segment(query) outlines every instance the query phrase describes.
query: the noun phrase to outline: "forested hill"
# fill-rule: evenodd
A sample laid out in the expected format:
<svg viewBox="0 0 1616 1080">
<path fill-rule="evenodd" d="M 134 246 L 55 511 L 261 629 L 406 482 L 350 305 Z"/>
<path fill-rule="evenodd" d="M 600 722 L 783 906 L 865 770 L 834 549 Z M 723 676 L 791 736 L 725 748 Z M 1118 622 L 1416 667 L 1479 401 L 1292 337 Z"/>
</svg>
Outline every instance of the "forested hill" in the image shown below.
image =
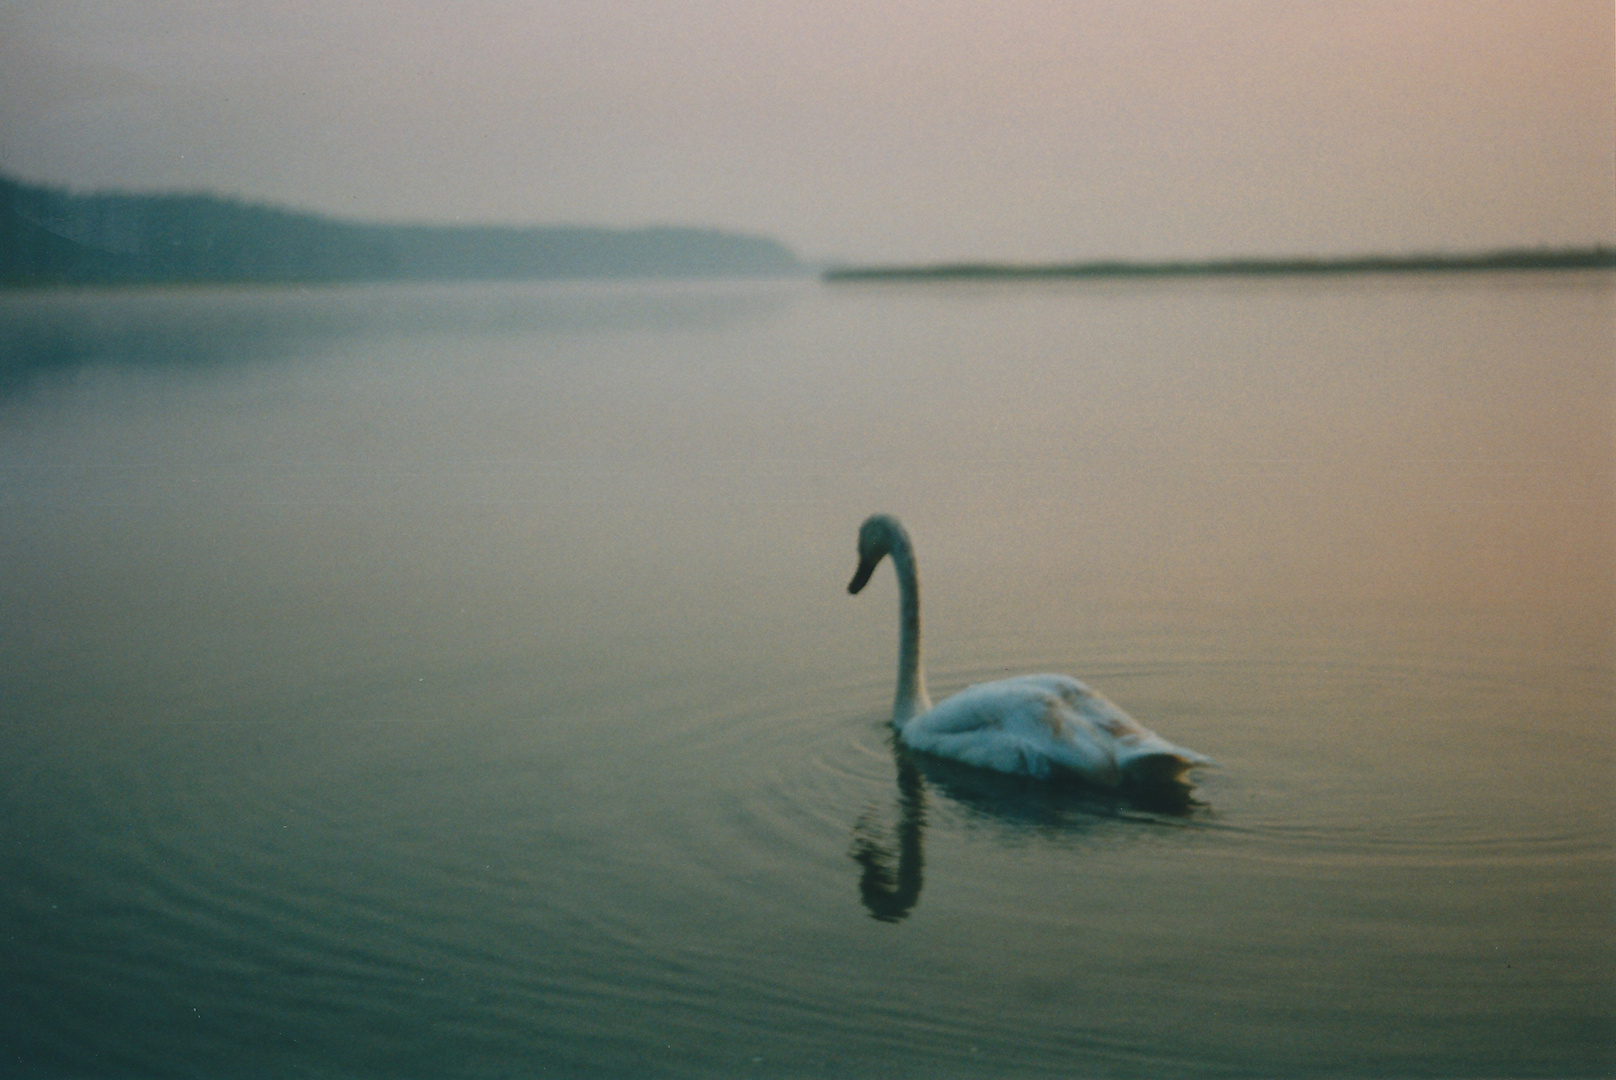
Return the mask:
<svg viewBox="0 0 1616 1080">
<path fill-rule="evenodd" d="M 355 223 L 206 195 L 77 194 L 0 177 L 0 285 L 220 282 L 300 282 L 759 276 L 807 272 L 788 248 L 770 239 L 699 228 L 657 227 L 623 230 L 589 227 L 529 227 L 390 225 Z"/>
</svg>

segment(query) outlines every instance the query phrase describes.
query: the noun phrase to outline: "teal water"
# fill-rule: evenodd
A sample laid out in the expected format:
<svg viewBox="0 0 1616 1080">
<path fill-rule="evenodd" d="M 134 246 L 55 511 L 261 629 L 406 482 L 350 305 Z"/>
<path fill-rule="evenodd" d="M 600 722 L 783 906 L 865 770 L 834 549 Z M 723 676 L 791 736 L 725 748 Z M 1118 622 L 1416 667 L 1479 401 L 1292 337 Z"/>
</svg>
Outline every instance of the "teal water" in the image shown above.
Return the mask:
<svg viewBox="0 0 1616 1080">
<path fill-rule="evenodd" d="M 1616 275 L 1594 272 L 1375 279 L 841 286 L 802 283 L 64 292 L 0 295 L 0 1072 L 21 1077 L 1600 1076 L 1616 1072 Z M 1053 669 L 1082 677 L 1164 736 L 1214 756 L 1183 807 L 1001 781 L 895 753 L 885 727 L 897 646 L 891 571 L 849 598 L 857 524 L 876 510 L 900 514 L 913 532 L 926 589 L 927 663 L 934 695 L 1002 674 Z"/>
</svg>

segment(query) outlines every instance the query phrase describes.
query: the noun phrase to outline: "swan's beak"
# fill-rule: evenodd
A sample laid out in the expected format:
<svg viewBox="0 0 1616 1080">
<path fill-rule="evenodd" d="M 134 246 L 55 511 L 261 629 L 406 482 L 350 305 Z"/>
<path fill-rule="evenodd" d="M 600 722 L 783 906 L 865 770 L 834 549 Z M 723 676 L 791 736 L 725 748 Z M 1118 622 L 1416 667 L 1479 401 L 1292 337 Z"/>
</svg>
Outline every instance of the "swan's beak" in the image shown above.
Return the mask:
<svg viewBox="0 0 1616 1080">
<path fill-rule="evenodd" d="M 847 588 L 850 594 L 858 594 L 867 583 L 880 560 L 879 556 L 872 558 L 866 558 L 862 559 L 852 580 Z"/>
</svg>

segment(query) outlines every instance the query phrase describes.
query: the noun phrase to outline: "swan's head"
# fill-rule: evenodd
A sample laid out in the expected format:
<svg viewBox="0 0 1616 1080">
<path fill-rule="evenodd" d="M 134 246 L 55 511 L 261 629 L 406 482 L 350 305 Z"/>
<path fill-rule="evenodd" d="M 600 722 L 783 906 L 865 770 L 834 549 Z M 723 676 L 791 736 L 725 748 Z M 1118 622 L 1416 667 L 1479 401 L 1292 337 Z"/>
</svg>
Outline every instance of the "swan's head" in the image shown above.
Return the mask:
<svg viewBox="0 0 1616 1080">
<path fill-rule="evenodd" d="M 860 528 L 858 544 L 859 563 L 855 574 L 847 589 L 852 594 L 858 594 L 866 584 L 881 559 L 900 546 L 908 546 L 907 532 L 897 518 L 882 513 L 867 518 Z"/>
</svg>

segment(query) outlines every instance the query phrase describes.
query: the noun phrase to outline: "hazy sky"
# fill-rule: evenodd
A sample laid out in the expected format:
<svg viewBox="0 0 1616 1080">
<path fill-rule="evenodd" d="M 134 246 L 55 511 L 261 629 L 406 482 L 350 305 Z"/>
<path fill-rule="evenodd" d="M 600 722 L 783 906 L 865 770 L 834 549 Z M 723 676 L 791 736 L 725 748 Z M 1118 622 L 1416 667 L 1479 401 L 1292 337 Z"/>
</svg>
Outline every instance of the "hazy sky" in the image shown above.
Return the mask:
<svg viewBox="0 0 1616 1080">
<path fill-rule="evenodd" d="M 1616 242 L 1616 4 L 1609 0 L 1369 0 L 1331 3 L 1294 0 L 978 0 L 674 0 L 670 2 L 437 0 L 287 2 L 0 0 L 0 171 L 82 189 L 209 190 L 352 217 L 510 223 L 709 224 L 773 234 L 807 256 L 869 261 L 968 258 L 1056 259 L 1431 250 Z"/>
</svg>

